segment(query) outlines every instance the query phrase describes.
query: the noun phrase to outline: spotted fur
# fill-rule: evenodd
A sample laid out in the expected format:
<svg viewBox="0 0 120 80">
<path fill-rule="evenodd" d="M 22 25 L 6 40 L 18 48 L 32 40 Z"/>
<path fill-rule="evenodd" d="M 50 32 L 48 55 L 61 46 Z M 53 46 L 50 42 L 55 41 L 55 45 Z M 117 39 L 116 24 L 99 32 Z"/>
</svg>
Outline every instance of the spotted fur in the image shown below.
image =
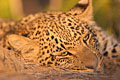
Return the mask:
<svg viewBox="0 0 120 80">
<path fill-rule="evenodd" d="M 119 44 L 116 40 L 111 37 L 94 23 L 92 19 L 92 0 L 88 0 L 88 2 L 86 3 L 81 3 L 81 0 L 74 8 L 67 12 L 46 12 L 38 13 L 34 15 L 28 15 L 30 16 L 24 18 L 18 22 L 16 24 L 14 27 L 14 31 L 10 34 L 18 34 L 16 35 L 8 35 L 5 39 L 5 45 L 3 46 L 8 46 L 8 48 L 18 52 L 22 54 L 25 58 L 26 56 L 28 57 L 35 56 L 31 59 L 35 62 L 45 66 L 60 66 L 66 68 L 80 70 L 84 70 L 90 68 L 95 70 L 102 67 L 103 62 L 105 66 L 112 66 L 109 64 L 109 60 L 116 64 L 119 64 L 119 56 L 120 48 Z M 107 60 L 102 61 L 102 57 L 101 55 L 105 56 L 104 58 Z M 35 48 L 31 46 L 35 44 Z M 28 55 L 26 54 L 30 53 L 32 54 L 28 56 Z M 26 44 L 21 44 L 23 42 Z M 16 44 L 18 45 L 20 46 L 16 46 Z"/>
<path fill-rule="evenodd" d="M 102 61 L 102 57 L 99 51 L 98 41 L 96 37 L 96 35 L 90 26 L 92 26 L 83 18 L 87 17 L 83 14 L 86 13 L 87 5 L 85 10 L 84 8 L 80 13 L 74 12 L 73 14 L 71 11 L 65 12 L 48 12 L 38 13 L 34 15 L 30 15 L 30 16 L 24 18 L 18 22 L 16 24 L 14 27 L 14 31 L 10 34 L 18 34 L 16 35 L 11 35 L 6 36 L 5 41 L 5 45 L 3 46 L 8 46 L 8 49 L 12 49 L 20 53 L 21 53 L 25 58 L 28 53 L 33 53 L 32 55 L 27 56 L 27 58 L 33 56 L 37 56 L 31 59 L 33 59 L 32 61 L 40 64 L 46 66 L 60 66 L 64 68 L 82 70 L 93 69 L 95 70 L 100 68 L 101 66 Z M 39 47 L 39 49 L 37 53 L 36 51 L 35 53 L 34 48 L 30 48 L 28 47 L 32 45 L 30 44 L 34 44 L 35 46 L 36 42 Z M 79 15 L 81 15 L 81 17 L 76 17 Z M 25 43 L 23 44 L 19 44 L 23 42 Z M 17 35 L 21 35 L 18 37 Z M 38 46 L 34 47 L 37 48 L 37 47 Z"/>
</svg>

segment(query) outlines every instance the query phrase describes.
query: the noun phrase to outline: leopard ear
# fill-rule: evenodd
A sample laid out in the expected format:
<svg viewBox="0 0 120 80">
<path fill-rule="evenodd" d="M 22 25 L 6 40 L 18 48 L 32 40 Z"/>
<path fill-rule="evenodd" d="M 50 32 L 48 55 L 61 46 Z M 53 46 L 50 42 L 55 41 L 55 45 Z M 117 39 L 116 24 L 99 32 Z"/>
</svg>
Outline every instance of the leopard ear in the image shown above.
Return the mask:
<svg viewBox="0 0 120 80">
<path fill-rule="evenodd" d="M 88 18 L 92 18 L 93 12 L 92 4 L 92 0 L 80 0 L 71 11 L 72 11 L 78 14 L 78 16 L 87 17 Z"/>
<path fill-rule="evenodd" d="M 17 50 L 21 49 L 22 48 L 27 44 L 29 44 L 30 40 L 30 39 L 17 35 L 13 34 L 9 34 L 11 35 L 7 35 L 6 39 L 10 46 Z"/>
<path fill-rule="evenodd" d="M 9 46 L 14 50 L 21 53 L 24 58 L 31 58 L 32 59 L 36 57 L 36 56 L 39 52 L 39 48 L 38 44 L 39 46 L 38 42 L 37 42 L 25 37 L 13 34 L 9 34 L 11 35 L 7 35 L 6 40 L 8 44 L 9 42 Z"/>
</svg>

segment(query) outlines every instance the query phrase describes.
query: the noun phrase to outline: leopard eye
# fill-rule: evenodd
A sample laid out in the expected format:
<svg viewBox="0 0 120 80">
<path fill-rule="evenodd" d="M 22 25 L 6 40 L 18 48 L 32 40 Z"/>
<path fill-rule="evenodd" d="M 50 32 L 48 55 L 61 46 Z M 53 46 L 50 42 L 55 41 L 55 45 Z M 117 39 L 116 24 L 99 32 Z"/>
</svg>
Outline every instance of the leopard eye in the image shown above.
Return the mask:
<svg viewBox="0 0 120 80">
<path fill-rule="evenodd" d="M 97 43 L 96 39 L 97 40 L 94 36 L 91 35 L 93 34 L 87 34 L 83 39 L 83 41 L 85 44 L 90 46 L 94 48 L 98 46 Z"/>
<path fill-rule="evenodd" d="M 66 56 L 67 54 L 67 52 L 63 52 L 62 55 L 62 56 Z"/>
<path fill-rule="evenodd" d="M 88 34 L 82 39 L 86 41 L 89 39 L 89 34 Z"/>
<path fill-rule="evenodd" d="M 73 54 L 67 51 L 65 52 L 64 53 L 63 51 L 62 56 L 72 55 Z"/>
<path fill-rule="evenodd" d="M 83 38 L 83 41 L 86 45 L 87 43 L 88 38 L 89 40 L 89 34 L 88 34 Z"/>
</svg>

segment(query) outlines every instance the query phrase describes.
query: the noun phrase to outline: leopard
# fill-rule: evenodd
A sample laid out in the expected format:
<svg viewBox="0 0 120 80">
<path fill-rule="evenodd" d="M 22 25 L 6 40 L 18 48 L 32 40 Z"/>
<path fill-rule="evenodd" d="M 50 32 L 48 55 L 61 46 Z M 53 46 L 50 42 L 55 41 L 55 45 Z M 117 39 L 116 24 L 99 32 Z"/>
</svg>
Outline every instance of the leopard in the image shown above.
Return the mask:
<svg viewBox="0 0 120 80">
<path fill-rule="evenodd" d="M 19 53 L 19 55 L 22 55 L 26 60 L 26 62 L 38 64 L 42 64 L 40 65 L 45 66 L 51 67 L 52 66 L 56 66 L 63 69 L 79 70 L 94 71 L 98 71 L 103 69 L 103 65 L 102 64 L 103 58 L 100 53 L 98 46 L 99 48 L 97 37 L 96 39 L 96 34 L 91 27 L 91 24 L 88 23 L 86 19 L 85 21 L 86 15 L 87 13 L 86 12 L 90 5 L 89 3 L 87 7 L 86 5 L 86 9 L 83 9 L 79 12 L 75 12 L 71 11 L 71 10 L 67 12 L 57 11 L 50 11 L 37 13 L 33 15 L 30 15 L 15 23 L 14 28 L 14 29 L 7 33 L 4 38 L 4 43 L 3 47 L 7 47 L 9 50 L 13 50 Z M 81 15 L 81 17 L 77 17 L 77 15 Z"/>
<path fill-rule="evenodd" d="M 93 19 L 93 13 L 92 0 L 80 0 L 74 8 L 67 12 L 63 12 L 59 11 L 59 12 L 55 11 L 51 12 L 51 11 L 33 14 L 26 17 L 25 17 L 14 25 L 14 29 L 11 31 L 9 36 L 8 34 L 6 38 L 5 36 L 5 46 L 7 45 L 8 49 L 12 49 L 17 52 L 21 54 L 24 57 L 30 62 L 35 62 L 45 66 L 59 66 L 62 68 L 66 68 L 74 70 L 80 70 L 84 69 L 89 70 L 88 68 L 94 68 L 94 71 L 99 70 L 103 70 L 107 69 L 108 71 L 113 68 L 113 64 L 118 66 L 119 64 L 120 45 L 118 41 L 113 37 L 105 32 L 105 31 L 98 26 Z M 12 31 L 12 36 L 11 34 Z M 104 67 L 105 69 L 102 68 Z"/>
</svg>

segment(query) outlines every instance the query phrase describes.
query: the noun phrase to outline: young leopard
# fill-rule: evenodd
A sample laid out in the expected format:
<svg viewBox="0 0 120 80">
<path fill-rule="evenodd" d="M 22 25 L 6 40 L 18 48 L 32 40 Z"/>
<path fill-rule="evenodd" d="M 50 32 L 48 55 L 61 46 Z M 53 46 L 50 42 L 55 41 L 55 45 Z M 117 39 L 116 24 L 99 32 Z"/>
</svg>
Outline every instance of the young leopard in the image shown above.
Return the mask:
<svg viewBox="0 0 120 80">
<path fill-rule="evenodd" d="M 22 56 L 31 61 L 39 63 L 39 61 L 42 65 L 51 66 L 58 66 L 58 65 L 65 68 L 74 69 L 78 69 L 83 70 L 81 69 L 91 68 L 98 69 L 102 67 L 102 63 L 104 62 L 105 68 L 105 69 L 109 69 L 108 70 L 112 68 L 113 64 L 115 64 L 119 65 L 120 46 L 118 42 L 110 36 L 108 34 L 95 24 L 92 17 L 92 0 L 80 0 L 80 1 L 71 11 L 65 12 L 48 12 L 40 13 L 33 15 L 28 15 L 30 16 L 24 18 L 20 21 L 14 26 L 15 28 L 13 33 L 18 34 L 18 35 L 8 35 L 6 38 L 6 45 L 7 45 L 15 51 L 16 51 L 22 54 Z M 101 55 L 105 56 L 103 62 L 102 61 Z M 100 52 L 96 49 L 99 49 L 101 54 L 98 53 Z M 97 39 L 95 36 L 97 33 Z M 19 35 L 23 35 L 21 36 L 17 36 Z M 99 47 L 98 45 L 99 42 Z"/>
<path fill-rule="evenodd" d="M 98 44 L 98 40 L 96 39 L 96 35 L 92 29 L 91 28 L 91 23 L 90 25 L 86 19 L 85 21 L 86 16 L 89 15 L 86 12 L 91 4 L 88 4 L 85 9 L 83 9 L 79 12 L 67 11 L 69 12 L 44 12 L 33 15 L 31 15 L 22 19 L 21 21 L 17 22 L 14 28 L 14 31 L 5 37 L 5 47 L 8 47 L 8 49 L 11 49 L 21 54 L 26 60 L 26 61 L 40 64 L 46 66 L 57 66 L 61 68 L 76 70 L 87 70 L 87 71 L 91 69 L 94 70 L 99 70 L 103 69 L 102 61 L 102 57 L 98 49 L 99 48 Z M 80 15 L 80 17 L 78 17 L 76 16 Z"/>
</svg>

